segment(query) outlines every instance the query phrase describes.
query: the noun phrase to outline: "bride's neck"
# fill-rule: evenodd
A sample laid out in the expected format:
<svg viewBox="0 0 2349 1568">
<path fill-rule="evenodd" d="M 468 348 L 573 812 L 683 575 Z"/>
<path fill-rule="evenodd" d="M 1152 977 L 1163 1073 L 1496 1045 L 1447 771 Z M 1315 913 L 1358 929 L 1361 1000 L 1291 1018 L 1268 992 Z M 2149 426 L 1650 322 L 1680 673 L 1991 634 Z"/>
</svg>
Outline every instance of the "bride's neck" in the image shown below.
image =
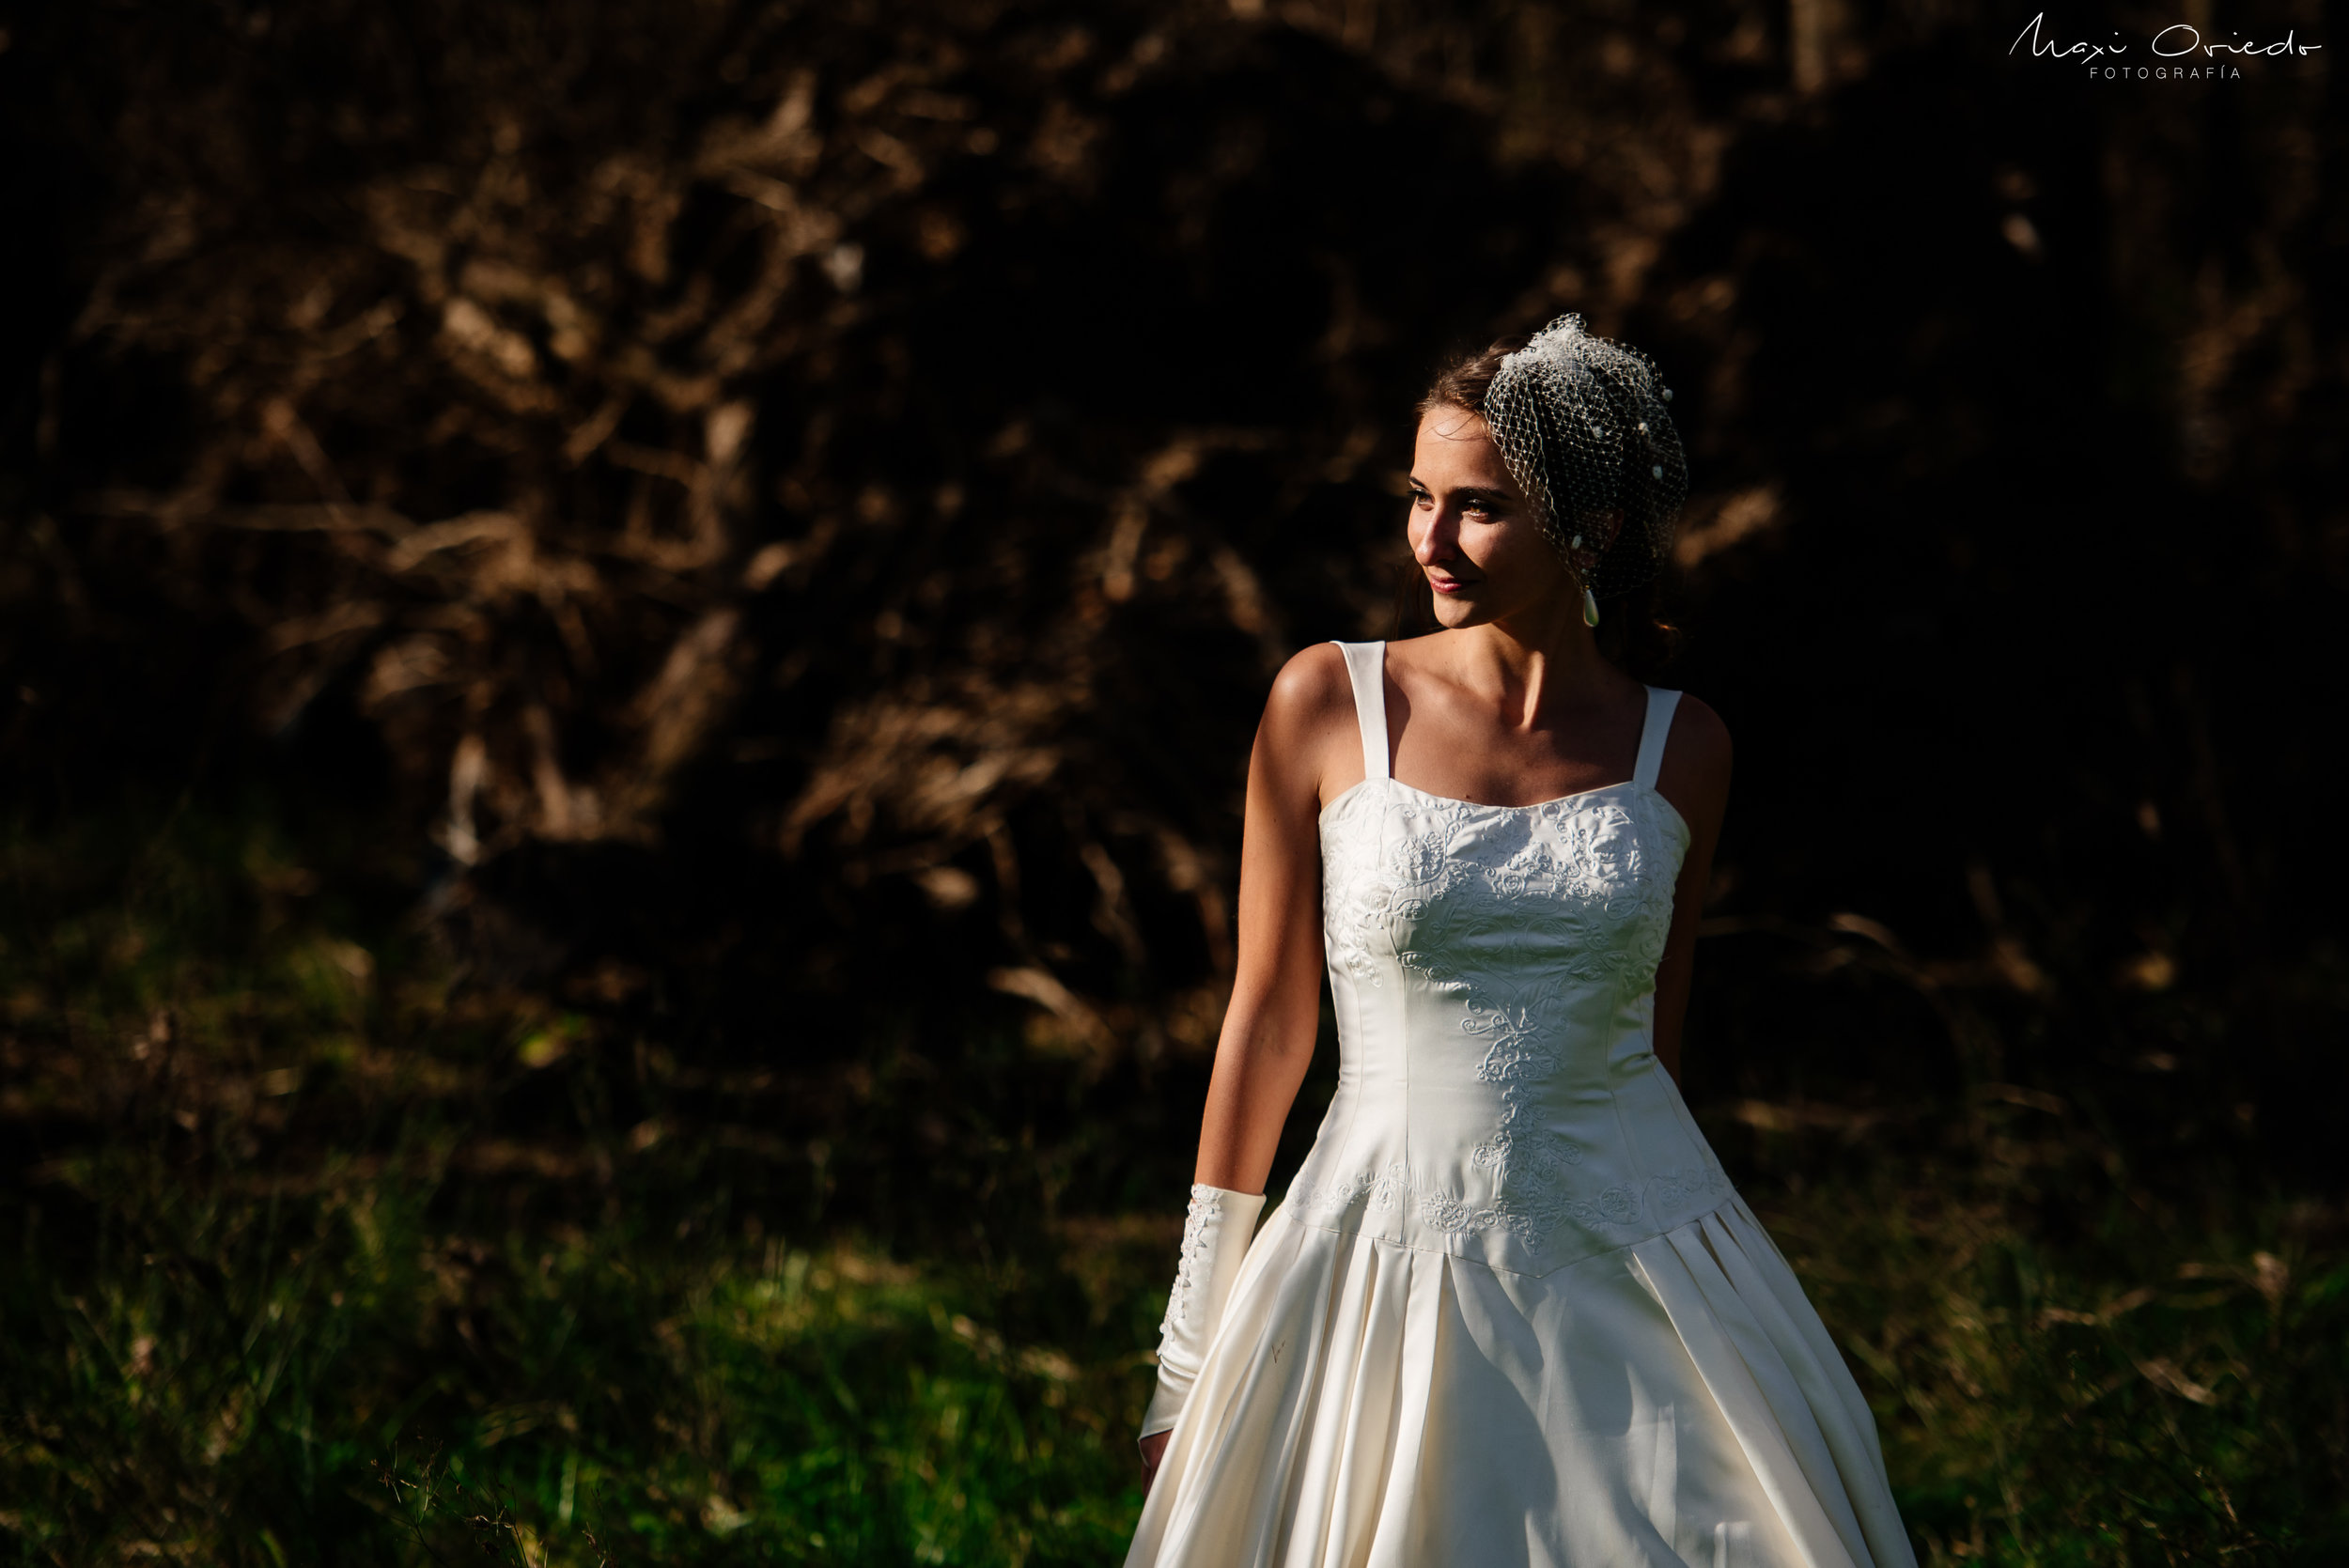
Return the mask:
<svg viewBox="0 0 2349 1568">
<path fill-rule="evenodd" d="M 1531 723 L 1543 709 L 1579 706 L 1604 700 L 1625 677 L 1599 653 L 1593 630 L 1582 623 L 1579 601 L 1566 613 L 1556 612 L 1548 605 L 1533 613 L 1461 629 L 1456 649 L 1456 676 L 1465 687 L 1489 695 L 1522 722 Z"/>
</svg>

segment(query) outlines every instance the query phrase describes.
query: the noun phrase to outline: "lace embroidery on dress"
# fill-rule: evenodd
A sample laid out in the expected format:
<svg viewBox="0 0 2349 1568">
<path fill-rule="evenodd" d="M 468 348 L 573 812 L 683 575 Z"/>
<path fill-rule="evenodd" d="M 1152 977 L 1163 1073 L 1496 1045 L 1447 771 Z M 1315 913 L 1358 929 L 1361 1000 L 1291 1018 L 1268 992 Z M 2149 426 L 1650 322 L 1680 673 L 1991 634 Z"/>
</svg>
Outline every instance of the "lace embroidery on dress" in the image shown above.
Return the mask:
<svg viewBox="0 0 2349 1568">
<path fill-rule="evenodd" d="M 1357 857 L 1325 855 L 1324 921 L 1326 939 L 1331 961 L 1357 982 L 1375 990 L 1384 987 L 1384 967 L 1377 962 L 1375 940 L 1386 935 L 1392 892 L 1372 867 Z M 1358 831 L 1365 801 L 1378 802 L 1374 790 L 1359 789 L 1333 807 L 1321 828 L 1325 838 Z M 1378 817 L 1373 813 L 1370 823 L 1375 831 Z"/>
<path fill-rule="evenodd" d="M 1676 1168 L 1660 1172 L 1651 1183 L 1658 1204 L 1667 1210 L 1692 1207 L 1706 1199 L 1722 1199 L 1729 1195 L 1732 1187 L 1723 1172 L 1712 1165 L 1704 1165 L 1691 1172 Z"/>
<path fill-rule="evenodd" d="M 1426 888 L 1405 962 L 1462 995 L 1464 1033 L 1491 1042 L 1475 1076 L 1497 1088 L 1500 1124 L 1471 1153 L 1471 1164 L 1494 1176 L 1495 1197 L 1487 1207 L 1470 1207 L 1452 1193 L 1427 1192 L 1418 1203 L 1422 1218 L 1446 1234 L 1502 1227 L 1535 1254 L 1570 1219 L 1599 1231 L 1638 1225 L 1643 1218 L 1642 1194 L 1627 1184 L 1577 1195 L 1572 1176 L 1584 1153 L 1569 1140 L 1542 1132 L 1536 1112 L 1538 1091 L 1562 1070 L 1569 981 L 1622 982 L 1632 975 L 1647 941 L 1623 941 L 1617 933 L 1660 934 L 1669 928 L 1672 889 L 1647 868 L 1630 815 L 1620 804 L 1582 798 L 1523 817 L 1524 837 L 1496 861 L 1476 852 L 1486 845 L 1458 843 L 1465 813 L 1446 810 L 1392 864 Z M 1529 983 L 1516 955 L 1489 939 L 1514 929 L 1554 939 L 1563 962 Z"/>
<path fill-rule="evenodd" d="M 1501 1228 L 1537 1255 L 1545 1251 L 1560 1227 L 1571 1220 L 1601 1233 L 1622 1233 L 1645 1224 L 1646 1207 L 1641 1188 L 1627 1184 L 1611 1185 L 1587 1199 L 1566 1197 L 1554 1187 L 1522 1202 L 1504 1198 L 1484 1207 L 1472 1206 L 1438 1185 L 1418 1182 L 1400 1160 L 1382 1170 L 1319 1186 L 1301 1180 L 1292 1189 L 1286 1202 L 1303 1213 L 1339 1213 L 1367 1196 L 1370 1210 L 1391 1212 L 1407 1208 L 1430 1227 L 1452 1236 Z M 1726 1196 L 1729 1184 L 1718 1172 L 1703 1173 L 1708 1188 Z M 1675 1194 L 1689 1188 L 1675 1186 Z"/>
<path fill-rule="evenodd" d="M 1402 1162 L 1318 1185 L 1301 1177 L 1287 1201 L 1303 1212 L 1339 1212 L 1364 1199 L 1377 1211 L 1410 1207 L 1424 1222 L 1448 1234 L 1503 1228 L 1535 1254 L 1569 1221 L 1608 1233 L 1641 1224 L 1651 1200 L 1659 1210 L 1681 1210 L 1703 1196 L 1726 1196 L 1730 1184 L 1718 1169 L 1664 1172 L 1648 1182 L 1577 1191 L 1582 1148 L 1539 1128 L 1539 1090 L 1562 1069 L 1571 986 L 1651 986 L 1669 934 L 1673 887 L 1647 862 L 1634 813 L 1653 814 L 1652 803 L 1598 790 L 1518 812 L 1495 813 L 1399 786 L 1401 832 L 1371 855 L 1328 854 L 1325 865 L 1363 869 L 1328 882 L 1324 912 L 1333 963 L 1361 983 L 1381 985 L 1381 949 L 1461 1002 L 1463 1032 L 1490 1042 L 1475 1076 L 1498 1091 L 1500 1124 L 1470 1153 L 1470 1163 L 1494 1177 L 1494 1196 L 1486 1205 L 1414 1177 Z M 1379 828 L 1382 817 L 1342 808 L 1324 826 L 1333 836 Z M 1557 957 L 1537 981 L 1528 982 L 1518 941 L 1539 939 Z"/>
</svg>

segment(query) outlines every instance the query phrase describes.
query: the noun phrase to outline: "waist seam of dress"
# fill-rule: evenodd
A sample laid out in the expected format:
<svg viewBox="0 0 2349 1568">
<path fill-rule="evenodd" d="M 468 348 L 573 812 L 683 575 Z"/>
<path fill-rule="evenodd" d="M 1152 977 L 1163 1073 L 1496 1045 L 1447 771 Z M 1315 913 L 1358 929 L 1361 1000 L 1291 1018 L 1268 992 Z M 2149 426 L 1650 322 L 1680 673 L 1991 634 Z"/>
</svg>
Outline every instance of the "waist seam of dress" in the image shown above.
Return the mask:
<svg viewBox="0 0 2349 1568">
<path fill-rule="evenodd" d="M 1342 1228 L 1291 1213 L 1285 1197 L 1277 1212 L 1293 1225 L 1340 1236 L 1355 1236 L 1392 1247 L 1445 1258 L 1492 1273 L 1535 1281 L 1617 1252 L 1627 1251 L 1698 1223 L 1735 1203 L 1737 1196 L 1734 1188 L 1719 1203 L 1646 1234 L 1583 1253 L 1539 1271 L 1512 1268 L 1445 1248 L 1429 1246 L 1377 1233 L 1361 1227 Z"/>
</svg>

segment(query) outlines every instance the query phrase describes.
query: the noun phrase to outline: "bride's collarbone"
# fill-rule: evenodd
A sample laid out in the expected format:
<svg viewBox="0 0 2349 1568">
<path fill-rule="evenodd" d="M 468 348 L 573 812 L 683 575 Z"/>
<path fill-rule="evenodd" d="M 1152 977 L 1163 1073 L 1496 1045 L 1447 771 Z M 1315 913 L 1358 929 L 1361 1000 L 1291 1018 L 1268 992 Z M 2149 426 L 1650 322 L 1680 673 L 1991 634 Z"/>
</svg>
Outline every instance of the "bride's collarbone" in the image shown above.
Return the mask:
<svg viewBox="0 0 2349 1568">
<path fill-rule="evenodd" d="M 1390 667 L 1387 722 L 1392 777 L 1425 793 L 1492 806 L 1522 806 L 1588 793 L 1632 779 L 1648 708 L 1646 689 L 1610 693 L 1602 701 L 1562 706 L 1534 729 L 1515 726 L 1500 714 L 1481 714 L 1477 698 L 1429 673 Z"/>
<path fill-rule="evenodd" d="M 1639 736 L 1561 736 L 1553 745 L 1530 744 L 1489 731 L 1481 734 L 1470 726 L 1429 725 L 1417 735 L 1399 735 L 1392 753 L 1392 772 L 1396 781 L 1425 793 L 1492 806 L 1527 806 L 1592 792 L 1630 781 L 1635 768 Z"/>
</svg>

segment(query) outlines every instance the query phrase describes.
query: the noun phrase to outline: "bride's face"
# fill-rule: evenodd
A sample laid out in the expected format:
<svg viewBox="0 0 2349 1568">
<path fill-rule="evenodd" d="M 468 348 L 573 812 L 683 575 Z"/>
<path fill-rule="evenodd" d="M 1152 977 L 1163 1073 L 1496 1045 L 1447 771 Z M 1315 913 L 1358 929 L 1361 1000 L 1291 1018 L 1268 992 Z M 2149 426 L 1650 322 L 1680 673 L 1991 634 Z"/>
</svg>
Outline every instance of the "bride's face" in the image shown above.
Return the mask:
<svg viewBox="0 0 2349 1568">
<path fill-rule="evenodd" d="M 1577 590 L 1560 554 L 1543 535 L 1532 507 L 1515 484 L 1482 416 L 1455 408 L 1438 407 L 1421 417 L 1411 474 L 1408 538 L 1416 560 L 1432 588 L 1436 617 L 1447 629 L 1485 624 L 1527 613 Z"/>
</svg>

